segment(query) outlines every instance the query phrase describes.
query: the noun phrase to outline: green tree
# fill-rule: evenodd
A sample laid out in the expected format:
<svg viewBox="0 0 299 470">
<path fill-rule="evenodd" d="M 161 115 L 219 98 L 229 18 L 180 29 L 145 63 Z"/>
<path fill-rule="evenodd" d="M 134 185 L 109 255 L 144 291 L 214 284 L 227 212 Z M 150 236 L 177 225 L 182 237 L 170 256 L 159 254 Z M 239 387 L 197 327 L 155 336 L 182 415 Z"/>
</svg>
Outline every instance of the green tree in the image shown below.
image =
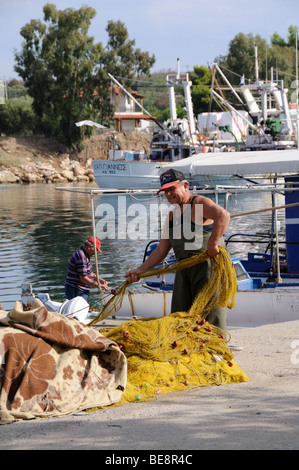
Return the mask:
<svg viewBox="0 0 299 470">
<path fill-rule="evenodd" d="M 290 26 L 288 29 L 288 35 L 286 41 L 282 38 L 275 32 L 271 37 L 271 46 L 269 52 L 269 67 L 273 67 L 273 68 L 280 79 L 283 78 L 285 86 L 290 87 L 295 79 L 296 75 L 296 35 L 298 37 L 298 27 L 294 26 Z"/>
<path fill-rule="evenodd" d="M 275 73 L 275 78 L 277 72 L 279 79 L 283 79 L 286 86 L 290 86 L 296 75 L 295 66 L 295 56 L 296 36 L 299 27 L 293 26 L 288 27 L 288 34 L 287 39 L 283 39 L 276 31 L 271 37 L 270 44 L 264 39 L 258 35 L 238 33 L 230 42 L 228 49 L 228 54 L 224 57 L 215 58 L 219 65 L 229 69 L 224 72 L 233 85 L 238 85 L 241 76 L 244 75 L 246 80 L 255 81 L 255 44 L 257 45 L 259 69 L 259 76 L 260 80 L 265 80 L 270 78 L 270 70 L 272 66 Z"/>
<path fill-rule="evenodd" d="M 135 49 L 135 40 L 130 40 L 129 37 L 128 32 L 124 24 L 120 21 L 113 22 L 109 20 L 106 30 L 108 34 L 108 41 L 105 49 L 107 52 L 107 57 L 110 61 L 106 64 L 109 72 L 121 77 L 131 78 L 140 76 L 143 74 L 148 76 L 151 68 L 155 62 L 155 55 L 150 56 L 148 52 L 142 52 L 139 48 Z"/>
<path fill-rule="evenodd" d="M 28 96 L 28 92 L 24 85 L 20 84 L 12 84 L 8 83 L 7 91 L 8 99 L 12 99 L 26 97 Z M 11 83 L 14 83 L 12 80 Z"/>
<path fill-rule="evenodd" d="M 268 51 L 267 41 L 258 35 L 255 36 L 251 33 L 247 35 L 239 33 L 230 41 L 227 56 L 220 61 L 220 66 L 223 65 L 230 71 L 226 71 L 226 76 L 234 86 L 239 84 L 240 76 L 244 75 L 247 80 L 255 81 L 255 45 L 257 45 L 259 64 L 259 68 L 260 76 L 265 77 L 266 71 L 266 58 Z"/>
<path fill-rule="evenodd" d="M 203 112 L 207 112 L 209 107 L 210 99 L 210 90 L 212 78 L 212 75 L 208 68 L 201 66 L 195 66 L 193 72 L 190 77 L 192 84 L 192 88 L 191 90 L 194 113 L 196 115 Z"/>
<path fill-rule="evenodd" d="M 21 97 L 7 100 L 6 103 L 0 106 L 0 132 L 6 135 L 11 136 L 26 136 L 35 134 L 37 123 L 36 116 L 33 110 L 32 105 L 32 98 L 27 97 Z"/>
<path fill-rule="evenodd" d="M 21 34 L 24 39 L 22 51 L 15 56 L 17 65 L 15 67 L 16 72 L 23 78 L 30 94 L 34 100 L 33 104 L 35 112 L 40 119 L 41 130 L 47 135 L 55 136 L 69 144 L 80 142 L 80 129 L 76 128 L 75 122 L 82 118 L 96 119 L 97 103 L 93 94 L 97 84 L 95 73 L 95 65 L 99 61 L 102 50 L 101 44 L 93 44 L 93 39 L 87 36 L 88 27 L 96 12 L 91 8 L 83 7 L 76 11 L 70 8 L 59 12 L 53 4 L 46 4 L 43 9 L 45 24 L 37 20 L 32 20 L 21 29 Z"/>
<path fill-rule="evenodd" d="M 127 30 L 122 23 L 109 22 L 107 30 L 109 37 L 107 48 L 100 43 L 94 43 L 94 39 L 88 35 L 88 29 L 97 11 L 90 7 L 84 6 L 77 10 L 70 8 L 63 10 L 57 10 L 54 4 L 46 4 L 43 9 L 44 21 L 32 20 L 21 29 L 21 34 L 24 39 L 21 52 L 15 54 L 16 65 L 15 70 L 23 79 L 28 90 L 29 95 L 33 97 L 33 107 L 39 119 L 41 131 L 46 135 L 54 136 L 67 143 L 79 145 L 84 137 L 91 134 L 92 130 L 87 127 L 75 127 L 76 122 L 85 119 L 93 120 L 102 124 L 107 124 L 111 118 L 111 111 L 109 103 L 109 82 L 107 73 L 126 72 L 136 73 L 140 70 L 147 72 L 155 59 L 148 56 L 148 63 L 146 62 L 147 54 L 134 49 L 134 41 L 129 41 Z M 122 69 L 122 60 L 124 64 Z"/>
<path fill-rule="evenodd" d="M 288 33 L 287 42 L 285 45 L 289 47 L 296 47 L 296 36 L 298 42 L 298 28 L 297 26 L 293 26 L 291 25 L 288 29 Z"/>
</svg>

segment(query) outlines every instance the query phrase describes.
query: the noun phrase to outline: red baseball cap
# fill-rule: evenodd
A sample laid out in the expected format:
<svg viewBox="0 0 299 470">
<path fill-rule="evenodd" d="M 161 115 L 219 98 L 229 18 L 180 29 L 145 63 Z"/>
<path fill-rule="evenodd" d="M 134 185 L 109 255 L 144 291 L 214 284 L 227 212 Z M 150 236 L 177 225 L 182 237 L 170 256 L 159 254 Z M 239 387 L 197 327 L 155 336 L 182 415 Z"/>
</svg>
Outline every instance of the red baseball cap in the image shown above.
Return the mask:
<svg viewBox="0 0 299 470">
<path fill-rule="evenodd" d="M 161 187 L 157 193 L 158 194 L 162 191 L 168 188 L 176 185 L 181 181 L 185 180 L 185 176 L 182 172 L 174 170 L 175 169 L 170 169 L 166 171 L 160 176 L 160 181 Z"/>
<path fill-rule="evenodd" d="M 95 239 L 95 243 L 94 242 L 94 238 L 92 237 L 91 236 L 88 240 L 89 243 L 94 246 L 95 244 L 96 246 L 97 250 L 101 253 L 102 253 L 101 248 L 100 250 L 101 244 L 98 238 Z"/>
</svg>

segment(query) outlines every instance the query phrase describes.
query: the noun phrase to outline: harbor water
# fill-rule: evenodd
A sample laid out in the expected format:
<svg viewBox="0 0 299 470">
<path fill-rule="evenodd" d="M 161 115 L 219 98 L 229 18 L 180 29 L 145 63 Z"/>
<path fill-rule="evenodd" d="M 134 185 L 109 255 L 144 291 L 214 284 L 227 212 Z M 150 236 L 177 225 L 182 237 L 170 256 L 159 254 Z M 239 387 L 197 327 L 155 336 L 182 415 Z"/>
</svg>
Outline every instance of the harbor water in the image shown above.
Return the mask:
<svg viewBox="0 0 299 470">
<path fill-rule="evenodd" d="M 92 224 L 91 201 L 89 193 L 58 190 L 52 185 L 0 185 L 0 303 L 4 310 L 10 310 L 16 301 L 21 301 L 21 287 L 23 283 L 31 283 L 34 294 L 48 293 L 51 299 L 60 302 L 65 300 L 64 285 L 69 257 L 92 233 Z M 145 248 L 150 239 L 159 239 L 159 221 L 155 226 L 145 227 L 140 221 L 132 230 L 138 229 L 135 237 L 124 235 L 124 230 L 129 232 L 130 222 L 134 223 L 134 211 L 130 213 L 129 207 L 135 203 L 134 210 L 141 205 L 148 209 L 147 214 L 150 214 L 149 205 L 160 202 L 155 195 L 137 196 L 121 196 L 126 198 L 127 227 L 121 226 L 124 220 L 117 217 L 117 208 L 119 208 L 119 196 L 115 195 L 95 196 L 93 201 L 97 218 L 104 204 L 115 208 L 115 236 L 101 236 L 102 252 L 98 257 L 99 275 L 107 280 L 110 288 L 118 288 L 124 281 L 124 274 L 130 269 L 138 266 L 142 262 Z M 225 238 L 234 233 L 265 233 L 271 229 L 271 211 L 259 214 L 233 218 Z M 271 197 L 269 193 L 253 193 L 246 196 L 241 194 L 233 195 L 227 199 L 227 207 L 232 215 L 271 207 Z M 251 245 L 241 242 L 228 245 L 228 251 L 233 256 L 245 257 L 248 250 L 256 251 L 262 247 L 257 244 Z M 91 308 L 99 309 L 100 304 L 99 292 L 93 288 L 89 300 Z M 84 184 L 65 184 L 62 189 L 83 189 Z M 283 229 L 284 211 L 278 211 L 278 217 Z M 219 203 L 224 206 L 224 196 L 220 196 Z M 89 184 L 88 189 L 97 189 L 97 185 Z M 121 229 L 122 237 L 117 236 Z M 284 204 L 284 198 L 278 202 Z M 95 219 L 98 224 L 101 219 Z"/>
</svg>

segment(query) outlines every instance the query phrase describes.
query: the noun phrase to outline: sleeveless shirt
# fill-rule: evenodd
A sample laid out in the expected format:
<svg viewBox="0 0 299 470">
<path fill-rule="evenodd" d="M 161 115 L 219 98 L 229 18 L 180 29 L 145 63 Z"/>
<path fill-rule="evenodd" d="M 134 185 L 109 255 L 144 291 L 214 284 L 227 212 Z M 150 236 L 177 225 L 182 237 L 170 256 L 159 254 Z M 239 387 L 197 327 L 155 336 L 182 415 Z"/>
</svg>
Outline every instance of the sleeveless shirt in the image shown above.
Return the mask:
<svg viewBox="0 0 299 470">
<path fill-rule="evenodd" d="M 172 211 L 172 218 L 169 222 L 169 239 L 174 251 L 175 255 L 178 260 L 184 259 L 189 257 L 196 253 L 206 251 L 208 242 L 213 228 L 213 224 L 204 226 L 203 224 L 193 222 L 191 219 L 191 210 L 196 196 L 193 196 L 190 202 L 184 205 L 184 211 L 179 217 L 175 217 Z"/>
</svg>

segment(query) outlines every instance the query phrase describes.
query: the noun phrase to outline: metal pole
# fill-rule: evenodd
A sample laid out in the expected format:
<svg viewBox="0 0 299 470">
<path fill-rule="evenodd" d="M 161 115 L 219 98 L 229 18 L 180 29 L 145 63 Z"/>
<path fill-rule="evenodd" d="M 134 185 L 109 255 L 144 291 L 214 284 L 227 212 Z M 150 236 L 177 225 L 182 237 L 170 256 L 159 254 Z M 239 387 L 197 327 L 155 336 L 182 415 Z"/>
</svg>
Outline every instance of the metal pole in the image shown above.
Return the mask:
<svg viewBox="0 0 299 470">
<path fill-rule="evenodd" d="M 243 106 L 245 106 L 244 102 L 242 100 L 236 91 L 230 83 L 229 81 L 223 73 L 219 67 L 217 63 L 214 63 L 214 65 L 217 69 L 220 74 L 229 87 L 233 93 Z"/>
<path fill-rule="evenodd" d="M 109 73 L 108 74 L 109 78 L 115 82 L 137 105 L 141 108 L 143 112 L 149 116 L 163 131 L 163 128 L 159 122 L 140 104 L 122 85 Z"/>
<path fill-rule="evenodd" d="M 96 274 L 98 284 L 99 288 L 99 292 L 102 293 L 102 289 L 99 282 L 99 281 L 98 260 L 96 244 L 96 238 L 95 219 L 94 213 L 93 194 L 91 190 L 90 194 L 91 204 L 92 223 L 93 234 L 94 242 L 95 256 Z"/>
<path fill-rule="evenodd" d="M 210 92 L 214 95 L 219 99 L 220 99 L 222 103 L 226 105 L 229 109 L 233 111 L 243 120 L 251 126 L 254 130 L 258 132 L 260 130 L 247 119 L 241 114 L 232 106 L 216 92 L 212 89 L 210 89 Z"/>
<path fill-rule="evenodd" d="M 232 214 L 231 213 L 230 218 L 234 218 L 244 216 L 271 211 L 278 211 L 276 210 L 287 208 L 299 206 L 299 203 L 293 203 L 288 205 L 276 206 L 272 207 L 258 210 L 247 212 L 236 214 Z"/>
<path fill-rule="evenodd" d="M 281 284 L 282 280 L 280 273 L 280 268 L 279 249 L 278 230 L 278 229 L 277 210 L 274 211 L 275 217 L 275 228 L 276 246 L 276 254 L 277 272 L 277 282 Z M 275 205 L 275 196 L 277 195 L 274 195 L 274 207 Z"/>
<path fill-rule="evenodd" d="M 296 31 L 296 116 L 297 134 L 297 147 L 299 150 L 299 125 L 298 106 L 298 65 L 298 34 Z"/>
</svg>

